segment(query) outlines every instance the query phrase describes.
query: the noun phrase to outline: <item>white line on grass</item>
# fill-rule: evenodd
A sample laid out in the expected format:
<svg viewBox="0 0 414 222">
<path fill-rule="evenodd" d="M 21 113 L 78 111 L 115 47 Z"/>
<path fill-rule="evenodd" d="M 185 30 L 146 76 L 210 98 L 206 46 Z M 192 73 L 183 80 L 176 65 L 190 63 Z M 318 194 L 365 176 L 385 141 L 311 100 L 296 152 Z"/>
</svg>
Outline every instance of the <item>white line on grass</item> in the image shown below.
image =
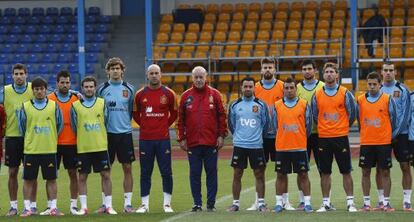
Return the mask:
<svg viewBox="0 0 414 222">
<path fill-rule="evenodd" d="M 185 211 L 176 215 L 160 221 L 163 222 L 170 222 L 178 220 L 184 217 L 188 216 L 192 214 L 193 213 L 189 211 Z M 232 198 L 232 193 L 231 195 L 227 195 L 220 198 L 216 201 L 216 205 L 217 204 L 227 201 Z M 252 186 L 248 188 L 241 191 L 241 194 L 244 194 L 255 190 L 256 186 Z M 266 181 L 266 185 L 268 185 L 275 182 L 275 179 L 271 179 L 271 180 Z"/>
</svg>

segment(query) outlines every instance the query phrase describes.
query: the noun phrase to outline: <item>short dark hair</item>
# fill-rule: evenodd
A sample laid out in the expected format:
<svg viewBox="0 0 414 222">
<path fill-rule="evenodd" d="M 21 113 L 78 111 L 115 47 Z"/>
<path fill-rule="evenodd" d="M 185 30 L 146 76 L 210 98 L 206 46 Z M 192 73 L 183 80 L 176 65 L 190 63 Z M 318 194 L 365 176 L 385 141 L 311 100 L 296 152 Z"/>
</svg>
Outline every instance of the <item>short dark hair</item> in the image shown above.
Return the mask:
<svg viewBox="0 0 414 222">
<path fill-rule="evenodd" d="M 387 65 L 393 65 L 395 64 L 388 60 L 386 61 L 382 64 L 382 66 Z"/>
<path fill-rule="evenodd" d="M 56 81 L 59 82 L 61 77 L 66 78 L 70 78 L 71 76 L 69 72 L 70 71 L 64 70 L 62 70 L 58 72 L 57 75 Z"/>
<path fill-rule="evenodd" d="M 255 79 L 249 76 L 245 77 L 241 80 L 240 85 L 244 85 L 242 84 L 246 81 L 253 81 L 253 83 L 255 83 Z"/>
<path fill-rule="evenodd" d="M 21 70 L 25 70 L 23 71 L 27 74 L 28 71 L 26 65 L 19 63 L 15 63 L 17 64 L 14 64 L 12 68 L 12 72 L 14 73 L 14 70 L 18 69 Z"/>
<path fill-rule="evenodd" d="M 86 76 L 81 82 L 81 84 L 82 88 L 84 84 L 86 82 L 94 82 L 94 86 L 96 87 L 97 85 L 97 81 L 95 77 L 91 76 Z"/>
<path fill-rule="evenodd" d="M 312 60 L 303 60 L 301 63 L 301 67 L 309 65 L 312 65 L 313 69 L 316 69 L 316 63 Z"/>
<path fill-rule="evenodd" d="M 336 63 L 330 62 L 326 62 L 328 63 L 325 63 L 323 68 L 323 72 L 326 72 L 324 71 L 328 68 L 332 68 L 336 71 L 335 72 L 339 74 L 338 65 Z"/>
<path fill-rule="evenodd" d="M 122 58 L 117 57 L 113 57 L 111 58 L 110 58 L 106 64 L 105 68 L 106 70 L 110 70 L 111 67 L 116 65 L 120 65 L 122 70 L 124 71 L 126 68 L 126 67 L 122 60 L 120 59 Z"/>
<path fill-rule="evenodd" d="M 375 72 L 372 72 L 368 74 L 366 79 L 368 80 L 369 79 L 376 79 L 380 84 L 382 80 L 381 81 L 381 77 L 377 72 L 373 71 Z"/>
<path fill-rule="evenodd" d="M 296 88 L 296 83 L 294 79 L 292 77 L 288 77 L 284 82 L 284 86 L 286 83 L 294 83 L 294 84 Z"/>
<path fill-rule="evenodd" d="M 261 65 L 271 63 L 271 64 L 275 64 L 275 59 L 272 57 L 266 57 L 261 60 Z"/>
<path fill-rule="evenodd" d="M 31 86 L 32 90 L 36 87 L 42 87 L 42 86 L 47 89 L 48 83 L 47 85 L 47 81 L 41 77 L 37 77 L 31 82 Z"/>
</svg>

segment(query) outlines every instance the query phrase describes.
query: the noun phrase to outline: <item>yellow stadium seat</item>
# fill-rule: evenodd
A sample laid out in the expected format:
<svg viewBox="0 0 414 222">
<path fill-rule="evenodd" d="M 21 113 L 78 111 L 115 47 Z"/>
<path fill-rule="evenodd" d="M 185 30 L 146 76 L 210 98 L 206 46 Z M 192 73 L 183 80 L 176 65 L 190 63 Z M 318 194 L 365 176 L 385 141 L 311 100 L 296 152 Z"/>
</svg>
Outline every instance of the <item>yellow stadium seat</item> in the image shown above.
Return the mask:
<svg viewBox="0 0 414 222">
<path fill-rule="evenodd" d="M 302 19 L 302 12 L 300 11 L 292 11 L 290 14 L 290 21 L 294 20 L 301 21 Z"/>
<path fill-rule="evenodd" d="M 239 48 L 239 44 L 238 46 L 237 42 L 233 41 L 228 41 L 226 47 L 225 45 L 225 50 L 228 51 L 237 51 Z"/>
<path fill-rule="evenodd" d="M 268 41 L 270 37 L 269 32 L 270 31 L 265 31 L 263 30 L 258 32 L 257 40 L 260 41 Z"/>
<path fill-rule="evenodd" d="M 384 9 L 380 9 L 378 12 L 378 14 L 383 16 L 384 18 L 389 19 L 390 17 L 390 9 L 388 8 L 382 8 Z"/>
<path fill-rule="evenodd" d="M 339 29 L 343 30 L 345 25 L 345 23 L 343 19 L 335 19 L 332 23 L 332 29 Z"/>
<path fill-rule="evenodd" d="M 304 15 L 304 22 L 311 21 L 315 22 L 313 21 L 316 19 L 317 15 L 315 11 L 306 11 Z"/>
<path fill-rule="evenodd" d="M 190 5 L 186 4 L 180 4 L 178 7 L 178 9 L 189 9 L 192 7 Z"/>
<path fill-rule="evenodd" d="M 311 30 L 303 30 L 302 33 L 301 39 L 304 40 L 312 40 L 314 35 L 314 32 Z"/>
<path fill-rule="evenodd" d="M 240 22 L 232 22 L 230 26 L 230 31 L 236 31 L 241 32 L 243 28 L 243 24 Z"/>
<path fill-rule="evenodd" d="M 179 95 L 183 93 L 184 91 L 184 85 L 180 84 L 173 84 L 172 89 L 175 93 Z"/>
<path fill-rule="evenodd" d="M 333 15 L 333 19 L 341 19 L 343 22 L 346 17 L 346 11 L 344 10 L 335 10 Z"/>
<path fill-rule="evenodd" d="M 326 55 L 326 50 L 324 49 L 316 49 L 316 47 L 313 51 L 313 55 Z"/>
<path fill-rule="evenodd" d="M 207 22 L 215 24 L 216 22 L 216 14 L 212 13 L 207 13 L 209 14 L 206 14 L 204 18 L 204 22 Z"/>
<path fill-rule="evenodd" d="M 195 51 L 195 46 L 193 45 L 184 45 L 182 48 L 182 52 L 191 52 L 191 53 Z"/>
<path fill-rule="evenodd" d="M 244 31 L 242 40 L 245 41 L 254 41 L 256 37 L 255 35 L 255 31 Z"/>
<path fill-rule="evenodd" d="M 231 21 L 236 22 L 244 22 L 245 18 L 244 14 L 240 12 L 237 12 L 233 14 L 233 20 Z"/>
<path fill-rule="evenodd" d="M 315 43 L 315 44 L 314 48 L 317 49 L 324 49 L 328 48 L 328 47 L 327 43 Z"/>
<path fill-rule="evenodd" d="M 257 22 L 259 19 L 259 14 L 256 12 L 249 12 L 247 16 L 247 21 L 252 21 Z"/>
<path fill-rule="evenodd" d="M 246 3 L 236 3 L 235 8 L 235 12 L 245 13 L 245 11 L 246 11 L 248 7 Z"/>
<path fill-rule="evenodd" d="M 302 50 L 306 50 L 304 49 L 308 50 L 312 49 L 312 43 L 309 41 L 303 41 L 299 44 L 299 48 Z"/>
<path fill-rule="evenodd" d="M 296 56 L 296 52 L 293 50 L 284 50 L 283 55 L 284 56 Z"/>
<path fill-rule="evenodd" d="M 279 11 L 277 12 L 275 17 L 277 21 L 287 21 L 288 17 L 288 15 L 286 11 Z"/>
<path fill-rule="evenodd" d="M 180 33 L 173 32 L 171 35 L 170 43 L 178 43 L 183 41 L 183 35 L 184 34 Z"/>
<path fill-rule="evenodd" d="M 264 52 L 265 51 L 268 49 L 268 46 L 266 42 L 258 42 L 255 46 L 255 52 L 262 51 Z"/>
<path fill-rule="evenodd" d="M 209 51 L 209 56 L 213 58 L 218 58 L 222 56 L 223 52 L 223 47 L 221 46 L 212 46 L 210 52 Z"/>
<path fill-rule="evenodd" d="M 253 2 L 249 4 L 248 9 L 249 12 L 260 12 L 262 9 L 261 4 L 256 2 Z"/>
<path fill-rule="evenodd" d="M 161 23 L 165 23 L 169 24 L 173 23 L 173 18 L 172 14 L 166 14 L 162 16 Z"/>
<path fill-rule="evenodd" d="M 220 13 L 218 19 L 219 24 L 221 22 L 228 23 L 230 20 L 230 14 L 228 13 Z"/>
<path fill-rule="evenodd" d="M 392 21 L 392 26 L 404 26 L 404 20 L 401 18 L 393 18 Z"/>
<path fill-rule="evenodd" d="M 215 32 L 214 37 L 214 41 L 217 42 L 225 42 L 226 40 L 226 34 L 225 32 L 217 31 L 219 32 Z"/>
<path fill-rule="evenodd" d="M 162 83 L 166 84 L 171 83 L 173 78 L 171 77 L 173 76 L 163 75 L 161 77 Z"/>
<path fill-rule="evenodd" d="M 318 29 L 316 32 L 316 34 L 315 39 L 318 40 L 324 40 L 328 39 L 328 33 L 327 29 Z"/>
<path fill-rule="evenodd" d="M 179 58 L 192 58 L 192 53 L 190 52 L 183 52 L 185 51 L 181 52 Z"/>
<path fill-rule="evenodd" d="M 283 45 L 285 45 L 284 47 L 284 51 L 285 50 L 295 51 L 296 50 L 298 45 L 296 41 L 288 41 Z"/>
<path fill-rule="evenodd" d="M 284 31 L 276 30 L 272 32 L 272 40 L 283 40 L 284 38 Z"/>
<path fill-rule="evenodd" d="M 404 76 L 406 82 L 409 78 L 412 82 L 414 79 L 414 69 L 412 68 L 407 68 L 409 69 L 405 69 Z M 410 87 L 411 90 L 413 87 Z M 414 52 L 414 49 L 413 50 Z"/>
<path fill-rule="evenodd" d="M 391 29 L 391 35 L 392 39 L 394 37 L 403 37 L 404 30 L 400 28 L 395 28 Z"/>
<path fill-rule="evenodd" d="M 392 1 L 386 0 L 379 0 L 378 5 L 379 8 L 382 9 L 389 9 L 390 7 L 390 2 Z"/>
<path fill-rule="evenodd" d="M 311 54 L 311 50 L 309 49 L 300 49 L 298 53 L 298 56 L 310 56 Z"/>
<path fill-rule="evenodd" d="M 195 4 L 191 7 L 194 9 L 199 9 L 203 12 L 207 11 L 206 10 L 206 6 L 203 4 Z"/>
<path fill-rule="evenodd" d="M 174 77 L 174 82 L 176 83 L 180 83 L 180 84 L 188 82 L 187 81 L 187 76 L 183 75 L 178 75 Z M 180 89 L 177 90 L 180 91 Z M 176 91 L 175 89 L 174 91 Z"/>
<path fill-rule="evenodd" d="M 164 23 L 160 25 L 160 27 L 159 32 L 164 33 L 170 33 L 171 31 L 171 25 L 166 23 Z"/>
<path fill-rule="evenodd" d="M 320 10 L 319 17 L 320 21 L 321 19 L 323 20 L 327 20 L 329 21 L 331 19 L 332 15 L 330 10 L 322 10 L 321 12 Z"/>
<path fill-rule="evenodd" d="M 410 19 L 413 15 L 414 17 L 414 7 L 410 7 L 408 10 L 408 16 Z"/>
<path fill-rule="evenodd" d="M 261 15 L 261 21 L 265 21 L 269 22 L 273 21 L 273 13 L 271 12 L 263 12 Z"/>
<path fill-rule="evenodd" d="M 196 51 L 194 55 L 194 58 L 207 58 L 207 52 L 205 51 Z"/>
<path fill-rule="evenodd" d="M 229 30 L 229 26 L 227 22 L 218 22 L 216 28 L 217 26 L 216 31 L 224 32 L 227 32 Z"/>
<path fill-rule="evenodd" d="M 251 57 L 251 51 L 249 51 L 241 50 L 239 53 L 239 57 Z"/>
<path fill-rule="evenodd" d="M 166 52 L 165 54 L 165 58 L 169 59 L 173 59 L 177 58 L 177 53 L 175 52 Z"/>
<path fill-rule="evenodd" d="M 364 58 L 368 58 L 369 57 L 368 54 L 367 50 L 364 48 L 360 47 L 358 51 L 359 55 L 359 57 Z"/>
<path fill-rule="evenodd" d="M 176 53 L 181 51 L 181 47 L 179 46 L 168 46 L 167 51 L 168 52 L 172 52 Z"/>
<path fill-rule="evenodd" d="M 410 1 L 410 0 L 407 2 L 408 8 L 410 8 L 414 7 L 414 1 Z"/>
<path fill-rule="evenodd" d="M 305 11 L 317 11 L 319 7 L 319 6 L 318 2 L 314 1 L 307 1 L 305 5 Z"/>
<path fill-rule="evenodd" d="M 328 51 L 328 55 L 339 55 L 340 54 L 340 50 L 338 49 L 329 49 Z"/>
<path fill-rule="evenodd" d="M 168 34 L 160 32 L 157 35 L 155 43 L 159 44 L 162 43 L 167 43 L 169 39 L 169 38 Z"/>
<path fill-rule="evenodd" d="M 257 23 L 254 21 L 248 21 L 247 23 L 246 21 L 245 27 L 245 31 L 256 31 L 257 29 Z"/>
<path fill-rule="evenodd" d="M 403 56 L 402 57 L 402 52 L 401 48 L 391 48 L 390 51 L 390 57 L 393 58 L 402 58 Z"/>
<path fill-rule="evenodd" d="M 180 63 L 176 66 L 176 70 L 175 71 L 179 73 L 186 73 L 190 72 L 190 68 L 191 70 L 189 63 L 187 62 L 182 62 Z M 190 58 L 192 57 L 184 57 L 185 59 Z M 186 56 L 190 56 L 188 55 L 183 55 Z"/>
<path fill-rule="evenodd" d="M 209 22 L 205 22 L 204 24 L 203 22 L 202 31 L 203 32 L 212 32 L 214 29 L 214 24 Z"/>
<path fill-rule="evenodd" d="M 240 51 L 252 51 L 253 49 L 253 45 L 251 41 L 244 41 L 240 46 Z"/>
<path fill-rule="evenodd" d="M 193 32 L 188 32 L 185 34 L 185 38 L 184 42 L 189 43 L 193 43 L 197 41 L 197 34 Z"/>
<path fill-rule="evenodd" d="M 208 4 L 206 8 L 206 12 L 209 13 L 217 14 L 219 11 L 219 5 L 217 4 Z"/>
<path fill-rule="evenodd" d="M 200 27 L 198 23 L 191 23 L 188 25 L 188 29 L 187 32 L 193 32 L 198 33 L 200 31 Z"/>
<path fill-rule="evenodd" d="M 347 10 L 348 8 L 348 2 L 345 0 L 339 0 L 335 2 L 335 10 Z"/>
<path fill-rule="evenodd" d="M 175 23 L 173 26 L 173 32 L 178 32 L 182 33 L 185 32 L 185 25 L 182 23 Z"/>
<path fill-rule="evenodd" d="M 271 23 L 268 21 L 261 21 L 259 24 L 259 32 L 262 31 L 270 31 L 271 29 Z"/>
<path fill-rule="evenodd" d="M 240 41 L 241 37 L 241 36 L 240 32 L 236 31 L 231 31 L 229 34 L 228 41 L 232 41 L 236 42 Z"/>
<path fill-rule="evenodd" d="M 329 0 L 324 0 L 320 2 L 320 8 L 321 12 L 323 10 L 327 10 L 331 11 L 333 7 L 333 1 Z"/>
<path fill-rule="evenodd" d="M 407 26 L 414 26 L 414 15 L 412 16 L 410 16 L 407 20 Z M 407 31 L 408 33 L 408 31 L 414 29 L 412 28 L 408 28 Z"/>
<path fill-rule="evenodd" d="M 326 20 L 319 20 L 318 23 L 317 27 L 318 31 L 322 29 L 329 29 L 330 27 L 330 22 Z"/>
<path fill-rule="evenodd" d="M 300 25 L 301 25 L 299 21 L 295 20 L 290 20 L 289 24 L 288 25 L 288 30 L 298 30 L 300 29 Z"/>
<path fill-rule="evenodd" d="M 275 56 L 273 57 L 280 56 L 282 54 L 282 50 L 279 48 L 275 48 L 273 49 L 269 49 L 268 54 L 268 56 Z"/>
<path fill-rule="evenodd" d="M 286 22 L 284 21 L 277 21 L 274 23 L 273 30 L 277 30 L 284 31 L 286 28 Z"/>
<path fill-rule="evenodd" d="M 339 43 L 330 43 L 329 46 L 330 49 L 334 49 L 339 50 L 341 48 L 341 44 Z"/>
<path fill-rule="evenodd" d="M 304 3 L 300 1 L 295 1 L 297 2 L 293 2 L 291 5 L 290 9 L 293 11 L 303 11 L 304 7 Z"/>
<path fill-rule="evenodd" d="M 229 14 L 233 13 L 233 5 L 229 3 L 224 3 L 220 5 L 220 13 L 224 13 Z"/>
<path fill-rule="evenodd" d="M 208 30 L 208 32 L 206 31 L 204 31 L 200 33 L 199 43 L 200 42 L 210 42 L 212 38 L 211 34 Z"/>
<path fill-rule="evenodd" d="M 263 11 L 266 12 L 273 12 L 275 8 L 275 3 L 273 2 L 265 2 L 263 5 Z"/>
<path fill-rule="evenodd" d="M 373 9 L 364 9 L 363 14 L 363 19 L 367 19 L 375 15 L 375 10 Z"/>
<path fill-rule="evenodd" d="M 394 8 L 404 8 L 405 6 L 405 0 L 395 0 L 393 1 L 394 5 L 393 3 Z"/>
<path fill-rule="evenodd" d="M 286 39 L 289 40 L 297 40 L 299 36 L 298 31 L 296 30 L 288 30 L 286 35 Z"/>
<path fill-rule="evenodd" d="M 315 28 L 315 21 L 313 20 L 305 20 L 303 24 L 303 30 L 309 30 L 313 31 Z"/>
<path fill-rule="evenodd" d="M 289 3 L 287 2 L 282 2 L 284 1 L 280 2 L 279 2 L 276 7 L 276 11 L 279 12 L 283 11 L 286 12 L 289 10 Z"/>
</svg>

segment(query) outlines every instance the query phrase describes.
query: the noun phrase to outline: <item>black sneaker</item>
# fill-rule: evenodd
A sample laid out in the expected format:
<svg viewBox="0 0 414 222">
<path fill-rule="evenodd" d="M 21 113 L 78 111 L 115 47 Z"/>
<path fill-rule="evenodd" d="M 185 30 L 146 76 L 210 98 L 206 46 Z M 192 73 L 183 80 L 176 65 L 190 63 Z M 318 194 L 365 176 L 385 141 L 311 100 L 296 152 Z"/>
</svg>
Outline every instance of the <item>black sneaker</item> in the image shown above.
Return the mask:
<svg viewBox="0 0 414 222">
<path fill-rule="evenodd" d="M 198 205 L 194 205 L 191 210 L 191 212 L 201 212 L 202 211 L 202 207 Z"/>
<path fill-rule="evenodd" d="M 216 210 L 215 205 L 213 204 L 207 204 L 207 211 L 210 212 L 215 212 Z"/>
</svg>

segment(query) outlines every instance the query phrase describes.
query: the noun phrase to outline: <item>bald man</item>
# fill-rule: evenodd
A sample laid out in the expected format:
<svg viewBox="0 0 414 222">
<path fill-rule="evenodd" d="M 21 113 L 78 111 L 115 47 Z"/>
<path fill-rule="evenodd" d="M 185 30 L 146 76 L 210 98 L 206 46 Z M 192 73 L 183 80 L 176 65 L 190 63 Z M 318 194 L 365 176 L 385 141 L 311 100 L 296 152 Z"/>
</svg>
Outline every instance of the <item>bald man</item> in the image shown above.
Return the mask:
<svg viewBox="0 0 414 222">
<path fill-rule="evenodd" d="M 142 205 L 135 211 L 138 213 L 144 213 L 149 212 L 149 197 L 151 185 L 151 179 L 155 158 L 156 158 L 162 179 L 164 198 L 163 208 L 165 213 L 172 213 L 171 200 L 173 185 L 171 162 L 171 148 L 169 131 L 169 127 L 173 124 L 177 117 L 177 102 L 175 92 L 161 83 L 161 70 L 158 65 L 154 64 L 148 67 L 147 72 L 148 85 L 138 90 L 135 96 L 134 101 L 133 118 L 140 127 L 139 141 L 140 153 L 140 164 L 141 168 L 140 180 Z"/>
<path fill-rule="evenodd" d="M 201 177 L 203 165 L 206 172 L 207 200 L 207 211 L 215 211 L 215 202 L 217 191 L 217 165 L 218 151 L 222 148 L 224 139 L 227 134 L 226 114 L 223 105 L 220 92 L 207 84 L 207 72 L 202 66 L 197 66 L 192 71 L 192 76 L 193 86 L 183 93 L 178 111 L 178 139 L 181 149 L 187 152 L 190 166 L 190 180 L 191 188 L 194 204 L 192 208 L 192 212 L 197 212 L 202 211 L 201 188 Z"/>
</svg>

